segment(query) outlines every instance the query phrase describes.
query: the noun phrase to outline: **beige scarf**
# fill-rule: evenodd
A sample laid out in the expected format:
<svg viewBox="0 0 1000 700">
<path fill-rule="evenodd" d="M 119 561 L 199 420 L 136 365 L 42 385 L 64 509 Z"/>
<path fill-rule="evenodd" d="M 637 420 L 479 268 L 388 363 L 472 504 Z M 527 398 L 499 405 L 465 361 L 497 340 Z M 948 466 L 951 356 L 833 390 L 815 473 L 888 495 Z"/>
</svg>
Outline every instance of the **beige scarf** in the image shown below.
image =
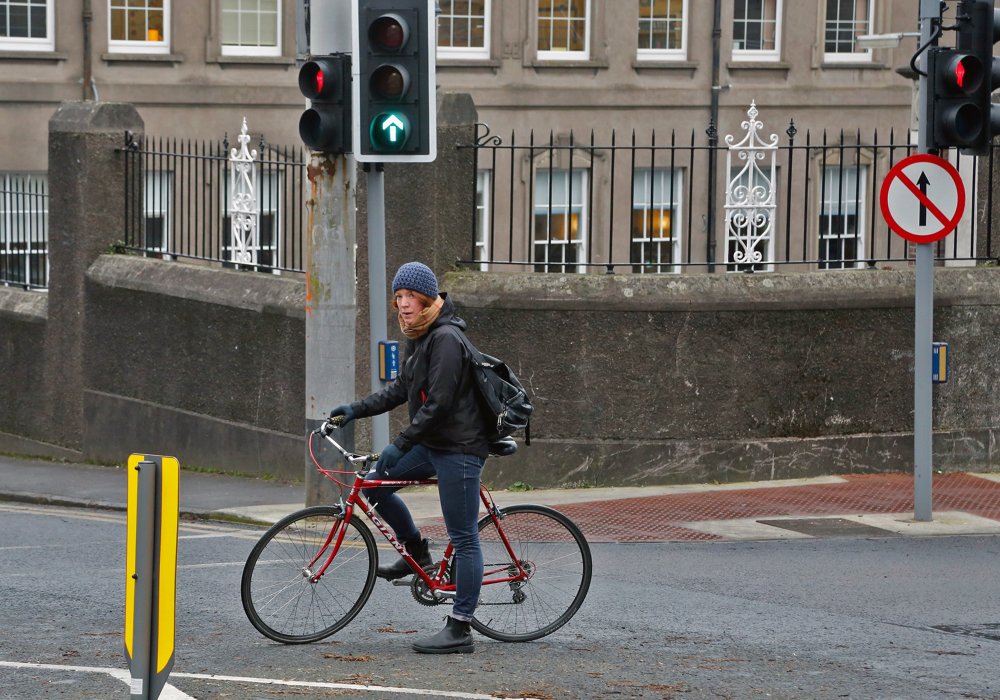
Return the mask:
<svg viewBox="0 0 1000 700">
<path fill-rule="evenodd" d="M 423 309 L 417 316 L 412 323 L 406 324 L 401 316 L 398 316 L 398 321 L 402 332 L 408 339 L 415 340 L 426 334 L 432 324 L 436 321 L 440 314 L 444 299 L 439 295 L 431 304 Z"/>
</svg>

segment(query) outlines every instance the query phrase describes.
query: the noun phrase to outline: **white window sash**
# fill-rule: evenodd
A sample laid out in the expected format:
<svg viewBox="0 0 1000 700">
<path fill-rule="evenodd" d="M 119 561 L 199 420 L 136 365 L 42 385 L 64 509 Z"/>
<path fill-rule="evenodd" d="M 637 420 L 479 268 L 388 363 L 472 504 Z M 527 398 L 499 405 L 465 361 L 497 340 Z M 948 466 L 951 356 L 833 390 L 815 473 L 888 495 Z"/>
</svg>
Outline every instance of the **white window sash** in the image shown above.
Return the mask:
<svg viewBox="0 0 1000 700">
<path fill-rule="evenodd" d="M 470 60 L 481 60 L 490 58 L 491 45 L 490 41 L 491 31 L 491 0 L 485 0 L 484 6 L 483 29 L 483 46 L 451 46 L 437 45 L 437 57 L 443 59 Z M 451 15 L 448 17 L 455 17 L 457 22 L 469 18 L 471 15 Z M 441 36 L 440 28 L 438 28 L 437 37 Z M 443 16 L 438 21 L 446 21 Z"/>
<path fill-rule="evenodd" d="M 825 52 L 826 38 L 826 34 L 828 26 L 827 22 L 824 18 L 824 24 L 823 43 L 824 49 L 823 60 L 827 63 L 847 63 L 870 62 L 872 59 L 872 51 L 869 49 L 858 50 L 856 41 L 855 46 L 856 50 L 852 52 Z M 874 8 L 876 0 L 866 0 L 868 7 L 867 17 L 864 20 L 866 23 L 868 29 L 860 34 L 872 33 L 874 17 Z M 858 22 L 856 16 L 853 21 Z"/>
<path fill-rule="evenodd" d="M 681 44 L 680 48 L 663 49 L 653 49 L 638 47 L 636 56 L 638 61 L 657 61 L 686 60 L 687 56 L 688 41 L 687 41 L 689 22 L 689 0 L 683 0 L 682 9 L 681 28 Z"/>
<path fill-rule="evenodd" d="M 221 44 L 221 52 L 223 56 L 273 57 L 282 55 L 281 41 L 282 31 L 282 7 L 280 1 L 277 6 L 277 11 L 274 15 L 276 19 L 275 34 L 275 45 L 271 46 L 252 44 Z M 271 15 L 271 13 L 260 13 L 254 12 L 254 14 L 264 14 Z M 239 12 L 229 14 L 240 14 Z"/>
<path fill-rule="evenodd" d="M 54 9 L 54 0 L 46 0 L 46 36 L 42 38 L 16 37 L 0 37 L 0 50 L 21 51 L 33 51 L 42 52 L 55 50 Z"/>
<path fill-rule="evenodd" d="M 568 50 L 537 50 L 537 58 L 541 61 L 566 61 L 585 60 L 589 59 L 590 55 L 591 11 L 591 0 L 586 0 L 585 13 L 582 19 L 583 24 L 584 48 L 578 51 Z M 536 19 L 536 31 L 541 32 L 541 22 L 543 18 L 539 15 Z M 574 17 L 566 20 L 558 19 L 554 21 L 580 21 Z"/>
<path fill-rule="evenodd" d="M 774 38 L 775 45 L 774 49 L 760 49 L 756 50 L 740 49 L 733 48 L 732 52 L 732 57 L 734 61 L 779 61 L 781 56 L 781 43 L 783 30 L 782 21 L 782 0 L 776 0 L 774 21 L 773 22 L 775 35 Z M 761 24 L 771 24 L 771 22 L 761 22 Z"/>
<path fill-rule="evenodd" d="M 170 54 L 171 28 L 171 0 L 164 0 L 162 9 L 163 17 L 163 36 L 161 40 L 156 42 L 150 41 L 117 40 L 111 39 L 112 14 L 111 2 L 108 2 L 108 11 L 107 15 L 108 25 L 108 53 L 162 54 Z"/>
</svg>

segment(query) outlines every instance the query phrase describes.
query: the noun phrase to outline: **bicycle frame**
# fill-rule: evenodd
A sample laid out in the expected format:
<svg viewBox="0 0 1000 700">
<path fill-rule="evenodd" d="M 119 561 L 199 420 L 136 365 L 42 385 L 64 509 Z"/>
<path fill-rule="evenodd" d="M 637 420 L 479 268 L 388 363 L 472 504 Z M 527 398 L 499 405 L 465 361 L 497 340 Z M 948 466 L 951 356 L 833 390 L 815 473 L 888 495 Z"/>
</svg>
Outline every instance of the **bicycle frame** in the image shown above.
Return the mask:
<svg viewBox="0 0 1000 700">
<path fill-rule="evenodd" d="M 454 553 L 454 546 L 449 540 L 442 560 L 437 566 L 433 576 L 424 571 L 396 538 L 394 534 L 378 515 L 374 506 L 363 496 L 362 489 L 385 487 L 401 487 L 421 485 L 437 485 L 437 479 L 403 480 L 380 479 L 366 480 L 369 465 L 378 459 L 378 454 L 365 455 L 348 452 L 328 434 L 321 429 L 310 434 L 309 447 L 310 455 L 319 472 L 339 485 L 347 486 L 333 474 L 355 474 L 346 499 L 341 495 L 338 505 L 344 515 L 336 527 L 332 529 L 317 554 L 303 570 L 314 582 L 320 579 L 337 556 L 347 528 L 356 508 L 360 509 L 427 587 L 435 598 L 454 597 L 456 589 L 455 583 L 445 581 Z M 483 585 L 510 584 L 527 581 L 530 575 L 516 555 L 502 527 L 500 513 L 488 489 L 480 483 L 480 498 L 510 558 L 509 562 L 492 569 L 484 570 Z M 356 472 L 342 472 L 325 469 L 319 465 L 312 451 L 312 435 L 322 435 L 353 466 L 361 466 Z M 322 567 L 315 572 L 311 569 L 322 557 L 335 536 L 336 540 Z"/>
</svg>

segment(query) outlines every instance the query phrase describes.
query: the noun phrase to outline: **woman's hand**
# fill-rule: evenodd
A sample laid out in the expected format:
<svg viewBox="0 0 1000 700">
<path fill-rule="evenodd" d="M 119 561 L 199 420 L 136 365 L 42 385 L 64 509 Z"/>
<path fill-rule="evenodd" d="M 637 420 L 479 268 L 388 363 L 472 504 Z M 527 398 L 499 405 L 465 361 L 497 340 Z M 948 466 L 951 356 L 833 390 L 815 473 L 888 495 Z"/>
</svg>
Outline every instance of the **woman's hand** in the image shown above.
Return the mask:
<svg viewBox="0 0 1000 700">
<path fill-rule="evenodd" d="M 340 427 L 343 428 L 355 418 L 354 413 L 349 404 L 341 405 L 333 409 L 330 413 L 330 417 L 343 416 L 343 419 L 340 424 Z"/>
<path fill-rule="evenodd" d="M 376 464 L 375 469 L 379 474 L 386 475 L 391 467 L 392 469 L 403 455 L 403 451 L 390 442 L 382 451 Z"/>
</svg>

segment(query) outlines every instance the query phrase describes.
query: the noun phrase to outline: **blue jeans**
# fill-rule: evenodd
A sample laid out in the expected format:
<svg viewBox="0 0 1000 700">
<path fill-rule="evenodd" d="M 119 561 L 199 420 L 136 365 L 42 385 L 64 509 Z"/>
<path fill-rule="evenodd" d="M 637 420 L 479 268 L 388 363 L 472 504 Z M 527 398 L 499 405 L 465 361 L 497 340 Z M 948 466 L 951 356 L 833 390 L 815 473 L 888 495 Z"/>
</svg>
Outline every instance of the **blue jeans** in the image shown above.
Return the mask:
<svg viewBox="0 0 1000 700">
<path fill-rule="evenodd" d="M 408 452 L 383 476 L 372 470 L 366 479 L 384 479 L 414 480 L 437 476 L 439 496 L 446 529 L 454 548 L 454 558 L 456 595 L 451 616 L 457 620 L 471 621 L 478 602 L 483 576 L 483 558 L 479 540 L 478 522 L 480 501 L 480 480 L 484 460 L 476 455 L 446 452 L 416 445 Z M 395 492 L 398 488 L 364 488 L 364 494 L 374 506 L 379 515 L 392 529 L 402 543 L 419 541 L 421 536 L 404 501 Z"/>
</svg>

